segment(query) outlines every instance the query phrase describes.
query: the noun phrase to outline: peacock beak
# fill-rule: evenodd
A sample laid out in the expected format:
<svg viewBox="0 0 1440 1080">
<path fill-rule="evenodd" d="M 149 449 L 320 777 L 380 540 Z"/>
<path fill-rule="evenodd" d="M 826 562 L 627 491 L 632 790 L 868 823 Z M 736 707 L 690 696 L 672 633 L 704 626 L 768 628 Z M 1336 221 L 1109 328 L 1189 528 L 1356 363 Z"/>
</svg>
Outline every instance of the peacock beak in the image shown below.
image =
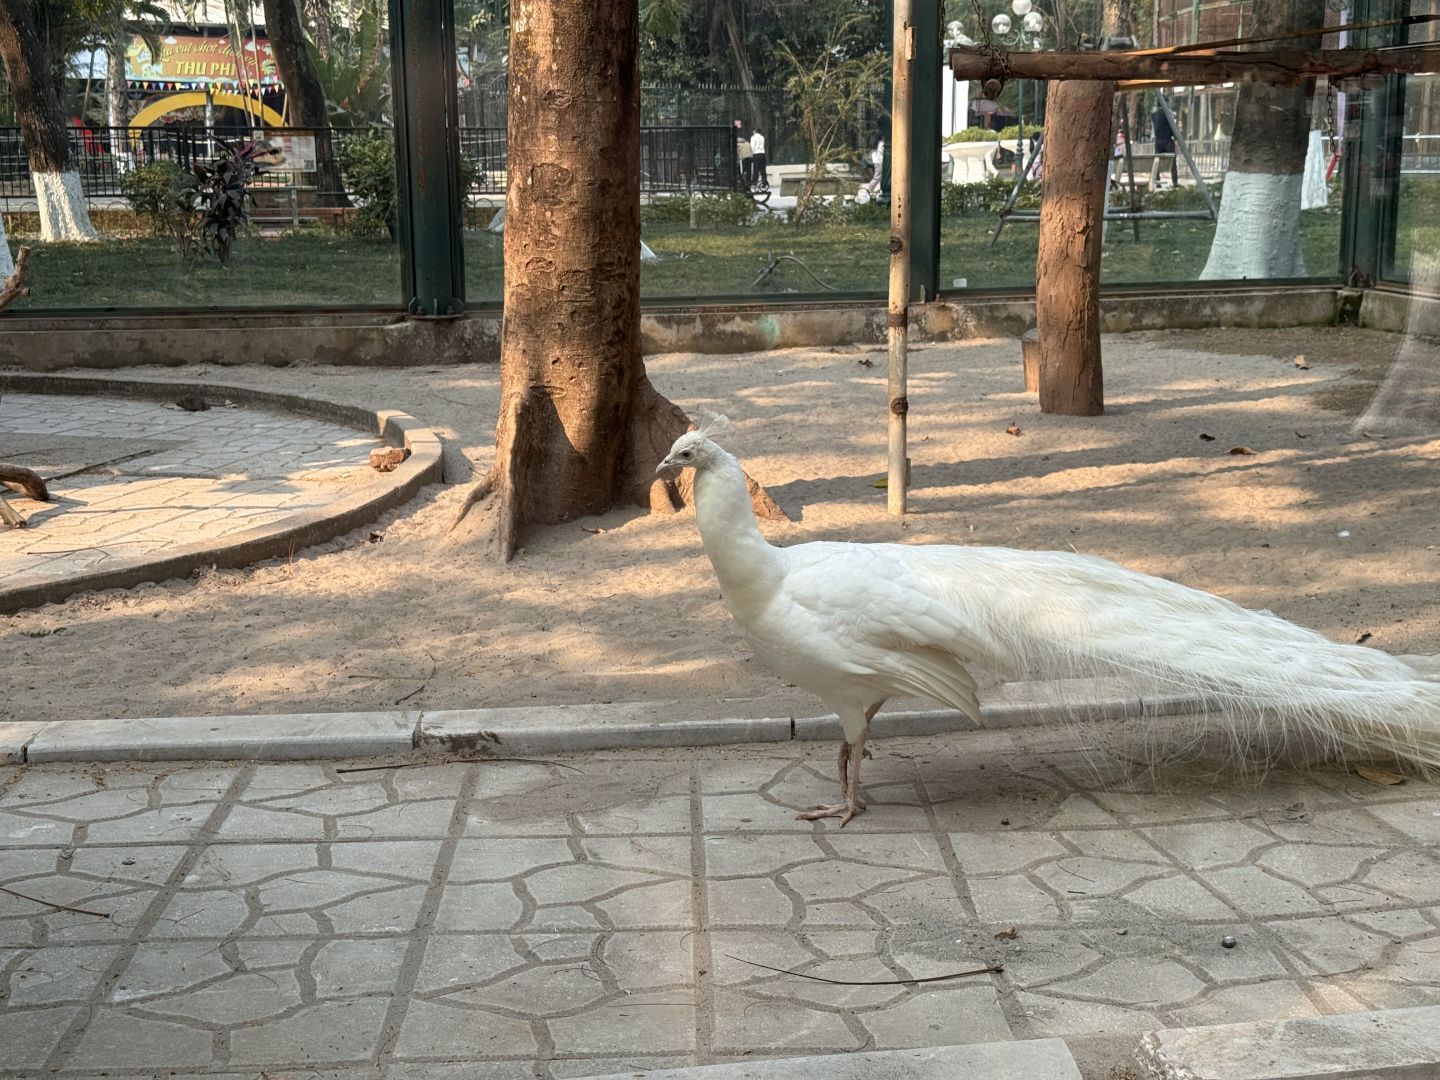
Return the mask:
<svg viewBox="0 0 1440 1080">
<path fill-rule="evenodd" d="M 657 474 L 662 473 L 675 468 L 675 465 L 668 456 L 660 462 L 656 469 Z"/>
</svg>

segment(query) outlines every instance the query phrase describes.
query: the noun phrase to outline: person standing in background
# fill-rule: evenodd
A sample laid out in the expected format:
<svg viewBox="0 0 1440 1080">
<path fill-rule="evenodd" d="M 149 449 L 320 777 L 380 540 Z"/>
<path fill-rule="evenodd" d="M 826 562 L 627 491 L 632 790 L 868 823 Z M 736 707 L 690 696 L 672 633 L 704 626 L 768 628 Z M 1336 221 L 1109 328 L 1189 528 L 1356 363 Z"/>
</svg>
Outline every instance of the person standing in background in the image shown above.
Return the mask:
<svg viewBox="0 0 1440 1080">
<path fill-rule="evenodd" d="M 1155 151 L 1157 155 L 1170 155 L 1171 187 L 1178 187 L 1178 172 L 1175 154 L 1176 150 L 1175 134 L 1168 117 L 1163 109 L 1156 109 L 1152 116 Z"/>
<path fill-rule="evenodd" d="M 745 187 L 752 186 L 752 149 L 751 142 L 743 133 L 742 121 L 736 119 L 734 123 L 737 158 L 741 178 Z"/>
<path fill-rule="evenodd" d="M 768 187 L 768 174 L 766 170 L 766 146 L 765 139 L 757 127 L 753 132 L 750 141 L 752 156 L 751 164 L 752 176 L 752 182 L 756 184 L 763 183 Z"/>
</svg>

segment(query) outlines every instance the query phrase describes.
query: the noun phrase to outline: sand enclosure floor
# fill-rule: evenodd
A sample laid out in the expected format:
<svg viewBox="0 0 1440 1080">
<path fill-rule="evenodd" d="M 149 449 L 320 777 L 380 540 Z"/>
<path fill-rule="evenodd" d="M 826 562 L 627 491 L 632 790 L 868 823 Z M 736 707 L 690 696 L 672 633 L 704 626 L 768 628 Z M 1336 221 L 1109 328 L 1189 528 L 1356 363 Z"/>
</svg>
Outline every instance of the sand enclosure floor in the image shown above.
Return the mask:
<svg viewBox="0 0 1440 1080">
<path fill-rule="evenodd" d="M 1106 416 L 1093 418 L 1046 417 L 1023 391 L 1017 343 L 1010 341 L 919 347 L 911 358 L 912 513 L 901 523 L 886 516 L 884 490 L 885 402 L 883 349 L 802 349 L 738 356 L 663 355 L 647 361 L 655 385 L 686 407 L 724 411 L 736 422 L 727 444 L 795 519 L 763 528 L 780 545 L 816 539 L 963 543 L 1088 551 L 1277 613 L 1343 641 L 1362 640 L 1395 653 L 1440 652 L 1440 503 L 1435 494 L 1440 437 L 1420 430 L 1363 433 L 1354 424 L 1397 359 L 1440 371 L 1440 347 L 1414 339 L 1350 329 L 1172 332 L 1110 336 L 1105 343 Z M 387 370 L 324 367 L 140 369 L 118 375 L 261 386 L 374 408 L 402 408 L 435 427 L 446 441 L 447 480 L 373 527 L 278 561 L 125 591 L 96 592 L 5 619 L 1 631 L 12 690 L 0 711 L 10 718 L 57 720 L 103 717 L 463 707 L 677 699 L 674 716 L 814 714 L 823 710 L 809 694 L 783 685 L 753 659 L 729 621 L 689 513 L 663 518 L 627 509 L 529 533 L 515 562 L 498 566 L 480 543 L 443 535 L 470 482 L 492 457 L 499 369 L 476 365 Z"/>
</svg>

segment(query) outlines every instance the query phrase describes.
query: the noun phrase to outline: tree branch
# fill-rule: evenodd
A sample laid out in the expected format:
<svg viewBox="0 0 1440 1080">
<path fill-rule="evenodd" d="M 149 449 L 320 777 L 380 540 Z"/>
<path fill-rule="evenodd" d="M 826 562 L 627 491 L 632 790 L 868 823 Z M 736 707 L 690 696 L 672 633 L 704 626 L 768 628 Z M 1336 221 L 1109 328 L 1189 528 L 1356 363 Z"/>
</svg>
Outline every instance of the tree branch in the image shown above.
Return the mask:
<svg viewBox="0 0 1440 1080">
<path fill-rule="evenodd" d="M 0 289 L 0 311 L 16 299 L 27 297 L 31 291 L 24 285 L 24 281 L 30 250 L 28 246 L 21 246 L 14 261 L 14 272 L 4 282 Z"/>
</svg>

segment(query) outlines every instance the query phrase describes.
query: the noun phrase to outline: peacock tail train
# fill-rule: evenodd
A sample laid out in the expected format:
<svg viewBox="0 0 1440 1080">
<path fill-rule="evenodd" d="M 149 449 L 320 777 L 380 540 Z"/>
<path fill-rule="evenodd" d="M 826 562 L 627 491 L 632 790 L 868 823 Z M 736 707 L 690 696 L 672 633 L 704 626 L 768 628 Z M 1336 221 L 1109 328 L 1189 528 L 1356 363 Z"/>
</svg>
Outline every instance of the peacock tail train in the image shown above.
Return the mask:
<svg viewBox="0 0 1440 1080">
<path fill-rule="evenodd" d="M 1239 743 L 1291 744 L 1299 738 L 1346 758 L 1392 757 L 1430 773 L 1440 771 L 1440 682 L 1427 681 L 1405 662 L 1373 648 L 1341 644 L 1265 611 L 1249 610 L 1222 598 L 1093 557 L 1063 552 L 1032 552 L 1013 549 L 927 545 L 900 548 L 918 584 L 955 613 L 985 653 L 972 659 L 1009 677 L 1039 674 L 1052 678 L 1118 674 L 1146 677 L 1164 688 L 1199 697 L 1208 722 L 1222 726 Z"/>
</svg>

